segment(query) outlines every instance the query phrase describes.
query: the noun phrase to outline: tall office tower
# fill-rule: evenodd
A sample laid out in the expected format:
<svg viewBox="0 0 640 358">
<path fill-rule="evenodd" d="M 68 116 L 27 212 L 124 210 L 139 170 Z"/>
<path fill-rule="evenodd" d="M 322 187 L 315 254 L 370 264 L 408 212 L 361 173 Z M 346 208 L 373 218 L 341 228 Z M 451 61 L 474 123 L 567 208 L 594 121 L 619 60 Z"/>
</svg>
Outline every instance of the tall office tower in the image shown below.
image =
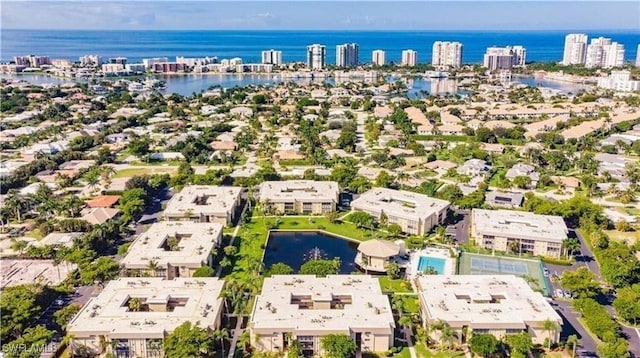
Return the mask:
<svg viewBox="0 0 640 358">
<path fill-rule="evenodd" d="M 326 61 L 326 46 L 317 44 L 312 44 L 314 45 L 307 46 L 307 67 L 311 69 L 321 69 L 325 67 Z"/>
<path fill-rule="evenodd" d="M 385 56 L 386 57 L 385 51 L 381 50 L 374 50 L 372 53 L 372 64 L 378 66 L 383 66 L 386 62 Z"/>
<path fill-rule="evenodd" d="M 492 71 L 503 69 L 510 69 L 515 66 L 524 66 L 526 63 L 526 49 L 522 46 L 509 46 L 505 47 L 488 47 L 484 56 L 483 66 Z"/>
<path fill-rule="evenodd" d="M 336 45 L 336 67 L 354 67 L 358 65 L 359 59 L 359 48 L 358 44 L 355 43 Z"/>
<path fill-rule="evenodd" d="M 278 66 L 282 64 L 282 53 L 281 51 L 277 51 L 273 49 L 269 49 L 271 50 L 262 51 L 262 63 L 265 64 L 270 64 Z"/>
<path fill-rule="evenodd" d="M 459 42 L 449 42 L 437 41 L 433 43 L 432 60 L 432 65 L 438 67 L 459 67 L 462 62 L 462 53 L 463 45 Z"/>
<path fill-rule="evenodd" d="M 640 44 L 638 44 L 637 54 L 636 55 L 636 59 L 635 63 L 636 67 L 640 67 Z"/>
<path fill-rule="evenodd" d="M 402 56 L 401 65 L 404 66 L 415 66 L 417 63 L 417 52 L 413 50 L 409 49 L 402 51 Z"/>
<path fill-rule="evenodd" d="M 586 60 L 587 44 L 588 36 L 585 34 L 568 34 L 565 38 L 564 50 L 562 64 L 565 65 L 584 64 Z"/>
</svg>

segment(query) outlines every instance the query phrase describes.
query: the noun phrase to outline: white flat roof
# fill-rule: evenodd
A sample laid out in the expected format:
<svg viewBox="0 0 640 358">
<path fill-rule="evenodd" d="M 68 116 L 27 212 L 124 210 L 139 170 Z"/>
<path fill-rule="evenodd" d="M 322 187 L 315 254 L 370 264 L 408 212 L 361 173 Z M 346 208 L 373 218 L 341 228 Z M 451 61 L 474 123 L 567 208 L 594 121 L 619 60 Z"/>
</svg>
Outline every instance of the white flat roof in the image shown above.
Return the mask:
<svg viewBox="0 0 640 358">
<path fill-rule="evenodd" d="M 181 192 L 175 194 L 172 199 L 168 202 L 164 211 L 165 215 L 179 216 L 190 210 L 195 215 L 201 214 L 225 216 L 234 209 L 234 205 L 241 192 L 242 187 L 218 186 L 196 185 L 185 186 Z M 200 198 L 203 198 L 202 203 L 198 205 L 195 201 Z"/>
<path fill-rule="evenodd" d="M 25 284 L 33 284 L 41 280 L 44 284 L 51 285 L 57 285 L 67 278 L 67 275 L 78 267 L 74 264 L 64 262 L 54 266 L 53 260 L 24 260 L 2 259 L 0 262 L 0 289 L 6 287 L 15 286 Z"/>
<path fill-rule="evenodd" d="M 337 182 L 327 181 L 297 180 L 292 181 L 267 181 L 262 183 L 259 190 L 260 194 L 259 198 L 262 202 L 268 200 L 273 202 L 290 201 L 319 202 L 336 202 L 339 192 L 339 187 Z"/>
<path fill-rule="evenodd" d="M 109 282 L 98 296 L 90 299 L 72 321 L 68 325 L 67 331 L 79 338 L 91 335 L 105 335 L 115 338 L 130 338 L 135 337 L 160 338 L 174 330 L 178 326 L 187 321 L 194 323 L 198 322 L 200 327 L 213 327 L 222 307 L 222 301 L 219 297 L 224 285 L 224 281 L 214 278 L 178 278 L 171 280 L 164 280 L 160 278 L 120 278 Z M 182 302 L 170 312 L 130 311 L 128 307 L 128 300 L 133 297 L 138 298 L 143 302 L 154 304 L 161 304 L 171 300 L 177 300 Z"/>
<path fill-rule="evenodd" d="M 355 209 L 378 212 L 383 211 L 388 215 L 404 217 L 409 216 L 427 217 L 446 209 L 450 204 L 448 201 L 434 198 L 421 194 L 408 191 L 396 190 L 384 188 L 373 188 L 351 202 L 351 206 Z"/>
<path fill-rule="evenodd" d="M 366 329 L 379 330 L 391 334 L 395 325 L 388 297 L 382 293 L 378 279 L 368 275 L 330 275 L 324 278 L 320 278 L 312 275 L 275 275 L 264 280 L 262 292 L 256 299 L 251 319 L 253 330 L 271 333 L 272 330 L 283 330 L 300 332 L 309 331 L 340 331 L 347 332 L 351 329 Z M 292 303 L 292 296 L 301 297 L 305 296 L 312 301 L 331 301 L 334 296 L 350 297 L 352 303 L 346 304 L 341 309 L 300 309 L 297 303 Z"/>
<path fill-rule="evenodd" d="M 129 248 L 126 256 L 122 259 L 121 264 L 128 268 L 147 268 L 150 260 L 155 261 L 160 267 L 169 264 L 175 266 L 190 266 L 196 268 L 206 263 L 212 249 L 219 244 L 223 226 L 217 223 L 200 223 L 177 221 L 161 221 L 151 225 L 147 231 L 139 235 Z M 171 251 L 165 250 L 165 241 L 170 237 L 179 236 L 178 251 Z"/>
<path fill-rule="evenodd" d="M 427 315 L 430 319 L 437 320 L 441 319 L 456 327 L 467 325 L 473 328 L 499 327 L 504 328 L 523 328 L 531 322 L 541 322 L 548 319 L 562 324 L 562 320 L 541 293 L 533 291 L 527 282 L 522 278 L 511 275 L 431 275 L 418 277 L 416 281 L 419 293 L 426 306 Z"/>
<path fill-rule="evenodd" d="M 474 225 L 476 235 L 491 235 L 501 237 L 517 238 L 560 243 L 567 238 L 568 230 L 564 221 L 561 216 L 540 215 L 521 211 L 472 209 L 472 225 Z"/>
</svg>

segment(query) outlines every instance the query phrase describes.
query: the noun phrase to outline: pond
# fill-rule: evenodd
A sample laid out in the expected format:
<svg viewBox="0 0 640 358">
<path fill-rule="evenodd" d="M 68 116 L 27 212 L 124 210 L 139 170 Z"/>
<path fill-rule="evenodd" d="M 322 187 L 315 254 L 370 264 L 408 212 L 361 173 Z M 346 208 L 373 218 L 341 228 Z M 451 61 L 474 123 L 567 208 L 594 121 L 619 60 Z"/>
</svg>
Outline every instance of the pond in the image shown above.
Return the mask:
<svg viewBox="0 0 640 358">
<path fill-rule="evenodd" d="M 315 257 L 323 259 L 332 259 L 338 257 L 341 261 L 340 274 L 348 274 L 357 271 L 354 262 L 359 242 L 351 241 L 319 232 L 285 232 L 271 231 L 268 241 L 263 262 L 267 270 L 274 263 L 282 262 L 292 267 L 296 273 L 302 264 Z"/>
</svg>

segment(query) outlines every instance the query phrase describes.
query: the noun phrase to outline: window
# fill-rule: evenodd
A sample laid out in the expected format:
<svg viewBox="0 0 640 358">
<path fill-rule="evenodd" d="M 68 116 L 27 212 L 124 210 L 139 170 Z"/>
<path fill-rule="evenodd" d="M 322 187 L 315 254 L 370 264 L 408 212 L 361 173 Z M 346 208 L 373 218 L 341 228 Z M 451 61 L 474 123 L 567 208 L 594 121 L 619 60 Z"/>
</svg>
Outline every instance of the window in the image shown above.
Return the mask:
<svg viewBox="0 0 640 358">
<path fill-rule="evenodd" d="M 286 211 L 290 211 L 294 210 L 294 203 L 290 202 L 286 202 L 285 204 L 284 202 L 284 210 Z"/>
<path fill-rule="evenodd" d="M 312 203 L 303 203 L 303 211 L 304 213 L 308 213 L 312 212 Z"/>
</svg>

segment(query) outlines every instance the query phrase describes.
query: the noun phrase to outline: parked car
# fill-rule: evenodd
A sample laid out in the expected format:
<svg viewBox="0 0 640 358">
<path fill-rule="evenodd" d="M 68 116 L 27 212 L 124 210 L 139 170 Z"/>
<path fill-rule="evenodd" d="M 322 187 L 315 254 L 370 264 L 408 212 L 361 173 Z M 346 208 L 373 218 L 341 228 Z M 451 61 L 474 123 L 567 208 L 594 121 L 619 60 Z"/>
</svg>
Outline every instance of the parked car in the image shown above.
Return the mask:
<svg viewBox="0 0 640 358">
<path fill-rule="evenodd" d="M 560 289 L 556 289 L 555 292 L 555 296 L 556 298 L 560 298 L 564 297 L 564 294 L 562 290 Z"/>
</svg>

